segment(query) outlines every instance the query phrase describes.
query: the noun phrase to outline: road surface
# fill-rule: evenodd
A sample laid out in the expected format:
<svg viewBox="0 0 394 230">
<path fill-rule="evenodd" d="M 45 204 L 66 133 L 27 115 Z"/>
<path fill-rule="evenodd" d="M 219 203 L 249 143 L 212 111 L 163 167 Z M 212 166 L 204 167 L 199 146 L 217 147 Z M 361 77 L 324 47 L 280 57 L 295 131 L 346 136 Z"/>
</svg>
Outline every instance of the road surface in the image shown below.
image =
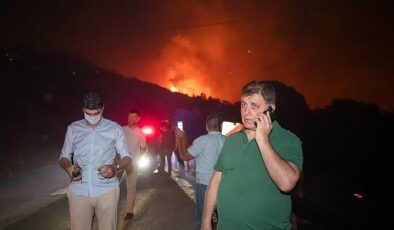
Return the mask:
<svg viewBox="0 0 394 230">
<path fill-rule="evenodd" d="M 50 166 L 32 171 L 18 176 L 11 181 L 8 181 L 0 187 L 0 217 L 0 229 L 43 229 L 64 230 L 69 229 L 69 219 L 67 199 L 65 193 L 65 188 L 69 182 L 67 177 L 62 169 L 56 164 Z M 118 209 L 118 230 L 124 230 L 131 229 L 136 230 L 140 229 L 149 230 L 154 230 L 158 229 L 163 230 L 181 230 L 194 229 L 194 220 L 195 198 L 193 186 L 194 177 L 189 174 L 182 178 L 175 176 L 170 177 L 161 175 L 154 174 L 150 180 L 142 178 L 139 182 L 135 207 L 135 217 L 130 221 L 124 221 L 126 202 L 126 189 L 124 183 L 121 184 L 120 199 Z M 93 229 L 97 229 L 97 223 L 95 220 L 93 224 Z"/>
</svg>

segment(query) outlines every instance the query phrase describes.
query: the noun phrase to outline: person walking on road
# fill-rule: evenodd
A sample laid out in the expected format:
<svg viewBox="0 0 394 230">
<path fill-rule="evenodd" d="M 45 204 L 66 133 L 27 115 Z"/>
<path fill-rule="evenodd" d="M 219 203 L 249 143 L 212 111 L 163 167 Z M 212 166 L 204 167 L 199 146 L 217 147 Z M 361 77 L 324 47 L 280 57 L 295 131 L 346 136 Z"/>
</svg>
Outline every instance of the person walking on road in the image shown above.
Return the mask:
<svg viewBox="0 0 394 230">
<path fill-rule="evenodd" d="M 123 127 L 124 132 L 128 148 L 130 154 L 134 160 L 134 162 L 138 162 L 141 156 L 145 153 L 147 148 L 146 143 L 146 137 L 143 133 L 141 129 L 137 126 L 140 119 L 140 113 L 137 109 L 133 109 L 129 111 L 128 118 L 128 125 L 124 126 Z M 122 170 L 118 174 L 118 178 L 122 178 L 122 175 L 125 175 L 126 179 L 127 197 L 126 214 L 123 220 L 128 220 L 133 218 L 134 214 L 133 210 L 136 196 L 137 183 L 138 177 L 138 169 L 135 165 L 131 165 L 125 170 L 125 174 Z"/>
<path fill-rule="evenodd" d="M 190 147 L 186 150 L 186 142 L 187 142 L 185 133 L 177 127 L 175 131 L 179 144 L 179 152 L 182 159 L 186 161 L 190 161 L 196 157 L 196 230 L 200 230 L 204 203 L 205 194 L 211 177 L 213 173 L 213 168 L 217 160 L 222 147 L 225 140 L 225 136 L 221 134 L 221 120 L 218 114 L 207 115 L 206 122 L 206 126 L 207 134 L 201 136 L 195 139 Z"/>
<path fill-rule="evenodd" d="M 167 159 L 167 171 L 169 176 L 171 176 L 172 170 L 172 163 L 171 159 L 173 152 L 175 149 L 175 133 L 173 129 L 171 127 L 169 120 L 162 120 L 160 124 L 160 145 L 159 149 L 160 159 L 160 165 L 158 169 L 158 170 L 160 174 L 164 174 L 165 172 L 165 162 Z"/>
<path fill-rule="evenodd" d="M 91 230 L 93 215 L 96 214 L 98 221 L 98 226 L 100 230 L 115 230 L 117 225 L 117 212 L 119 197 L 119 183 L 118 179 L 115 175 L 117 170 L 126 168 L 131 162 L 131 158 L 128 152 L 125 136 L 121 126 L 114 122 L 106 119 L 102 116 L 104 109 L 103 99 L 99 93 L 92 91 L 84 94 L 82 102 L 82 111 L 84 115 L 84 119 L 74 122 L 68 126 L 62 150 L 59 159 L 59 164 L 66 172 L 71 180 L 67 193 L 71 223 L 71 230 Z M 121 157 L 117 165 L 113 162 L 117 152 Z M 74 159 L 73 163 L 71 159 L 72 154 Z"/>
</svg>

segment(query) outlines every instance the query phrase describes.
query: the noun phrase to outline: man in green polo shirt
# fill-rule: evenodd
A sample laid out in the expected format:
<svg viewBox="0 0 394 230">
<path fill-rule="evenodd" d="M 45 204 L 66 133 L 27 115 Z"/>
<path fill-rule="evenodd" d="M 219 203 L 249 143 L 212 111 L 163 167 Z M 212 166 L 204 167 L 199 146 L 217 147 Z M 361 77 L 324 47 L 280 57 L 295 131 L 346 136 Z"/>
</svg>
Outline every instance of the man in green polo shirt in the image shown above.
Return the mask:
<svg viewBox="0 0 394 230">
<path fill-rule="evenodd" d="M 270 82 L 262 81 L 253 81 L 243 87 L 241 99 L 241 115 L 244 129 L 232 135 L 226 139 L 215 167 L 214 173 L 210 181 L 205 199 L 202 230 L 211 230 L 211 217 L 216 203 L 219 217 L 218 230 L 240 230 L 247 229 L 254 230 L 277 229 L 291 229 L 290 215 L 291 211 L 291 200 L 289 192 L 294 188 L 300 177 L 303 160 L 301 142 L 296 135 L 282 128 L 269 110 L 274 111 L 276 106 L 276 91 Z"/>
</svg>

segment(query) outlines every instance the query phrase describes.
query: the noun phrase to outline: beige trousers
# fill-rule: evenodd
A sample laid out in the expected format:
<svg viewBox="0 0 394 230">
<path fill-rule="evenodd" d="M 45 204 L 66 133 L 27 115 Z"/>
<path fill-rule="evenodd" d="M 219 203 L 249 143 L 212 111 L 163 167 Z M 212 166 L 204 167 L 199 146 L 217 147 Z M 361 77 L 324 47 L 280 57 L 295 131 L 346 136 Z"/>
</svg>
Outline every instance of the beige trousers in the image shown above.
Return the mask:
<svg viewBox="0 0 394 230">
<path fill-rule="evenodd" d="M 84 197 L 76 195 L 67 189 L 67 195 L 68 199 L 70 216 L 71 220 L 71 230 L 91 230 L 92 224 L 93 214 L 95 213 L 97 217 L 99 230 L 116 230 L 117 222 L 117 210 L 119 198 L 119 186 L 109 192 L 100 196 L 96 197 Z"/>
<path fill-rule="evenodd" d="M 122 180 L 124 177 L 126 181 L 127 193 L 126 212 L 131 213 L 133 213 L 134 204 L 135 202 L 137 185 L 138 175 L 138 161 L 141 157 L 134 157 L 133 160 L 133 165 L 129 168 L 123 173 L 123 177 L 119 180 Z"/>
</svg>

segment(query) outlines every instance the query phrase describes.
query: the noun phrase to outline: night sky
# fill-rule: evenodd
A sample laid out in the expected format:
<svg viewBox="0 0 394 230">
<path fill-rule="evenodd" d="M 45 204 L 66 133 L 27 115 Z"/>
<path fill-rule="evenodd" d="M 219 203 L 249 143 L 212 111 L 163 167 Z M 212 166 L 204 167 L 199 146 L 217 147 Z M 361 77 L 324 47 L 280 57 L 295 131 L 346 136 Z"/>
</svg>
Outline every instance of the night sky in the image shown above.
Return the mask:
<svg viewBox="0 0 394 230">
<path fill-rule="evenodd" d="M 333 98 L 349 98 L 361 102 L 376 103 L 386 110 L 394 111 L 394 13 L 391 1 L 273 1 L 225 0 L 209 1 L 205 0 L 165 1 L 144 0 L 134 1 L 108 1 L 100 0 L 70 1 L 43 1 L 1 0 L 0 5 L 0 47 L 30 46 L 47 51 L 65 51 L 77 54 L 105 68 L 113 70 L 127 77 L 134 77 L 191 95 L 201 93 L 232 102 L 239 100 L 240 90 L 244 84 L 254 79 L 266 79 L 280 81 L 293 87 L 305 97 L 310 108 L 327 106 Z"/>
</svg>

